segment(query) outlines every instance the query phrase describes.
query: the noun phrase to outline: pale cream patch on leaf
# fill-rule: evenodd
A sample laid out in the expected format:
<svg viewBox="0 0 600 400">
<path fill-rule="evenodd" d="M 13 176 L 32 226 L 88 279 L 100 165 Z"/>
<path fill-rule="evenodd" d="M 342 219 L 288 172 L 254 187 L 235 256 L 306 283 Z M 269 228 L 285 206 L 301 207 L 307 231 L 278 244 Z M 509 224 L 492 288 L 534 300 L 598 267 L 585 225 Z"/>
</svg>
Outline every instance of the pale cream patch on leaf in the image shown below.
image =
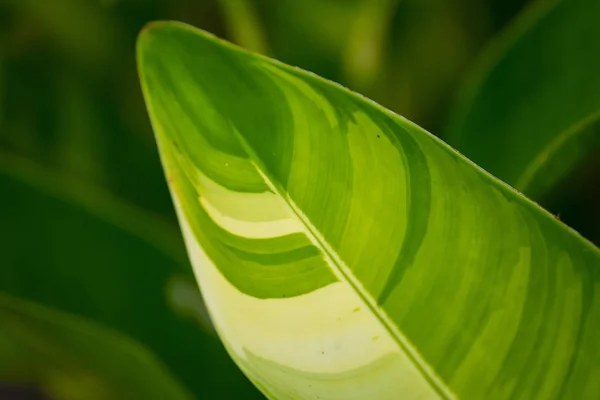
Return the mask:
<svg viewBox="0 0 600 400">
<path fill-rule="evenodd" d="M 261 375 L 266 371 L 250 362 L 247 352 L 289 369 L 301 371 L 304 376 L 298 376 L 297 385 L 307 385 L 306 374 L 324 374 L 317 380 L 320 394 L 332 399 L 340 397 L 333 388 L 339 387 L 339 381 L 333 379 L 330 385 L 322 383 L 328 378 L 362 368 L 368 376 L 358 380 L 347 380 L 346 384 L 355 390 L 374 392 L 381 383 L 378 378 L 382 373 L 382 365 L 390 370 L 384 372 L 388 376 L 396 376 L 402 384 L 398 389 L 410 396 L 405 398 L 433 399 L 440 398 L 406 355 L 401 351 L 385 329 L 372 313 L 353 311 L 363 305 L 358 295 L 345 282 L 337 282 L 304 295 L 282 299 L 258 299 L 244 294 L 227 281 L 197 243 L 177 200 L 176 205 L 190 258 L 213 320 L 221 338 L 237 361 L 244 364 L 244 368 L 249 375 Z M 285 386 L 293 386 L 295 381 L 292 374 Z M 261 382 L 272 380 L 262 376 Z M 382 358 L 392 361 L 381 364 Z M 373 364 L 372 378 L 368 378 L 371 370 Z"/>
</svg>

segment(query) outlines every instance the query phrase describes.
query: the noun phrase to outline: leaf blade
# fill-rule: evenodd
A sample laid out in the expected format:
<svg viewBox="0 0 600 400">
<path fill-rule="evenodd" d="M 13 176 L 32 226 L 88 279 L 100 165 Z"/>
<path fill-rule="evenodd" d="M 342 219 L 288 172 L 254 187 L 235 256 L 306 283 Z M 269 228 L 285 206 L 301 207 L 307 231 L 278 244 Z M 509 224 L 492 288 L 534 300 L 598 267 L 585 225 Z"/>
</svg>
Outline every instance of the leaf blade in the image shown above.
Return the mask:
<svg viewBox="0 0 600 400">
<path fill-rule="evenodd" d="M 222 339 L 242 369 L 273 396 L 310 398 L 316 393 L 305 387 L 301 372 L 312 371 L 314 382 L 343 380 L 345 370 L 361 367 L 367 383 L 358 387 L 344 380 L 344 393 L 332 384 L 317 393 L 335 398 L 355 395 L 386 398 L 403 391 L 415 397 L 454 397 L 434 388 L 394 340 L 406 336 L 447 390 L 466 398 L 527 396 L 536 384 L 553 393 L 559 390 L 543 373 L 551 365 L 556 376 L 568 381 L 563 363 L 548 358 L 557 331 L 563 335 L 564 348 L 580 366 L 598 361 L 590 341 L 581 346 L 595 354 L 592 360 L 570 352 L 578 328 L 572 323 L 561 331 L 555 321 L 566 318 L 546 296 L 555 283 L 554 269 L 593 299 L 598 288 L 584 281 L 582 273 L 594 275 L 600 259 L 596 248 L 537 206 L 453 151 L 439 140 L 409 122 L 355 94 L 303 71 L 240 50 L 185 25 L 163 23 L 144 32 L 138 43 L 138 59 L 144 91 L 170 187 L 197 276 Z M 294 296 L 280 295 L 261 298 L 237 285 L 225 270 L 230 267 L 249 280 L 258 279 L 255 268 L 219 246 L 219 238 L 196 215 L 203 210 L 219 225 L 227 219 L 209 209 L 222 207 L 225 200 L 209 202 L 211 187 L 203 184 L 207 160 L 196 160 L 199 151 L 210 154 L 207 149 L 188 148 L 182 140 L 221 134 L 220 143 L 235 143 L 214 165 L 220 172 L 239 179 L 243 171 L 228 167 L 228 160 L 239 159 L 255 168 L 252 181 L 264 180 L 262 195 L 292 206 L 292 212 L 272 215 L 273 221 L 292 221 L 288 231 L 255 228 L 264 239 L 309 231 L 307 236 L 324 257 L 314 268 L 334 272 L 336 282 L 314 284 L 311 292 Z M 535 342 L 526 332 L 542 327 L 552 333 L 545 334 L 543 356 L 526 364 L 538 374 L 530 380 L 519 379 L 523 361 L 514 355 L 513 341 L 531 353 Z M 255 187 L 239 185 L 229 199 L 248 214 L 263 212 L 264 205 L 248 202 Z M 388 356 L 396 362 L 385 371 L 395 377 L 410 373 L 412 382 L 388 381 L 388 387 L 378 383 L 378 362 Z M 251 359 L 255 353 L 290 379 L 278 382 L 274 370 L 263 371 Z M 583 320 L 598 324 L 599 306 L 588 299 Z M 530 314 L 546 307 L 546 319 L 529 321 Z M 231 223 L 227 227 L 241 235 L 241 222 L 247 223 L 240 211 L 238 225 Z M 382 327 L 386 317 L 399 333 L 395 336 Z M 582 299 L 568 305 L 578 316 Z M 365 301 L 375 303 L 369 312 L 360 311 Z M 346 340 L 344 332 L 356 332 L 356 340 Z M 231 317 L 235 309 L 245 309 L 244 316 Z M 569 288 L 562 286 L 555 290 L 565 297 Z M 504 389 L 502 379 L 518 382 Z M 181 101 L 196 106 L 182 108 Z M 544 288 L 536 293 L 537 280 Z M 573 390 L 596 390 L 590 386 Z M 284 263 L 278 273 L 285 274 Z"/>
</svg>

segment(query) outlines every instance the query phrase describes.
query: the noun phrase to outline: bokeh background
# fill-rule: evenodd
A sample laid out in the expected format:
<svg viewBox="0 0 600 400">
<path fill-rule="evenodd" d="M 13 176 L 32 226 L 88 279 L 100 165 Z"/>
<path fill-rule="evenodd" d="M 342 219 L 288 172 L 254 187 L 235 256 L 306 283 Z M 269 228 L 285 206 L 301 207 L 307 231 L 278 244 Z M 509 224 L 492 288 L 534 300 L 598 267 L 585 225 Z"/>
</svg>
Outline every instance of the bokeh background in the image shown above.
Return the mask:
<svg viewBox="0 0 600 400">
<path fill-rule="evenodd" d="M 451 114 L 486 49 L 534 2 L 521 0 L 0 0 L 0 294 L 0 365 L 0 398 L 137 398 L 133 393 L 145 393 L 147 398 L 157 398 L 177 386 L 185 388 L 177 395 L 202 398 L 260 398 L 259 394 L 230 361 L 210 325 L 188 265 L 138 81 L 135 57 L 136 36 L 147 22 L 157 20 L 182 20 L 240 45 L 329 78 L 363 94 L 443 138 Z M 551 190 L 537 200 L 597 245 L 600 241 L 600 152 L 596 148 Z M 108 348 L 84 338 L 95 329 L 101 329 Z M 115 341 L 133 346 L 111 355 L 110 343 Z M 68 333 L 54 323 L 74 317 Z M 167 382 L 159 389 L 150 389 L 153 373 L 155 382 Z M 144 366 L 155 363 L 156 369 L 146 371 Z"/>
</svg>

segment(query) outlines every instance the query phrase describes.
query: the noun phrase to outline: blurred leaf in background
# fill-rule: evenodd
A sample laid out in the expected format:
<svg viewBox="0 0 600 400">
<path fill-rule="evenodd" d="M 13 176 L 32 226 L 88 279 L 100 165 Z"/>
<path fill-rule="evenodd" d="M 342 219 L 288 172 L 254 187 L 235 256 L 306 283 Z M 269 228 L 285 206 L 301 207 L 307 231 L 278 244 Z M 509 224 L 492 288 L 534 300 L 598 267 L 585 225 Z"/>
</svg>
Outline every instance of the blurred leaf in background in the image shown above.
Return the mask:
<svg viewBox="0 0 600 400">
<path fill-rule="evenodd" d="M 269 54 L 269 47 L 263 25 L 259 18 L 253 2 L 250 0 L 218 0 L 220 6 L 223 14 L 228 35 L 230 38 L 241 46 L 249 50 L 264 54 Z"/>
<path fill-rule="evenodd" d="M 473 78 L 472 85 L 465 90 L 465 99 L 458 105 L 455 120 L 449 128 L 448 138 L 461 150 L 478 164 L 516 188 L 534 197 L 541 197 L 594 147 L 594 143 L 600 138 L 596 125 L 600 119 L 600 42 L 600 25 L 597 18 L 600 13 L 600 2 L 591 0 L 554 1 L 537 2 L 524 13 L 488 50 Z"/>
<path fill-rule="evenodd" d="M 0 293 L 0 381 L 10 381 L 17 385 L 35 388 L 41 398 L 101 400 L 133 398 L 185 400 L 193 397 L 145 347 L 118 333 L 94 323 Z M 0 383 L 0 398 L 20 398 L 10 396 Z"/>
</svg>

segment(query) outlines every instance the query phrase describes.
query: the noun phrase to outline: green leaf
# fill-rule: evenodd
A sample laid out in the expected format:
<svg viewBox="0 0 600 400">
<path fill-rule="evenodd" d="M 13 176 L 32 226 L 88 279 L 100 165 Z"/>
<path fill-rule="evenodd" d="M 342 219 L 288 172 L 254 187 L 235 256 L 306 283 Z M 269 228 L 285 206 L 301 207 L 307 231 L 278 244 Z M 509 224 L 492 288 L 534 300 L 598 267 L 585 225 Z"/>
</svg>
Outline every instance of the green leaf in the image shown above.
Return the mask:
<svg viewBox="0 0 600 400">
<path fill-rule="evenodd" d="M 123 202 L 100 189 L 41 168 L 25 160 L 0 152 L 0 193 L 4 194 L 0 199 L 0 241 L 2 248 L 0 275 L 0 289 L 11 294 L 96 321 L 126 334 L 149 347 L 198 398 L 210 394 L 218 394 L 226 398 L 259 398 L 259 394 L 235 367 L 214 335 L 207 332 L 206 321 L 201 314 L 202 304 L 188 287 L 195 282 L 186 261 L 182 240 L 174 227 L 154 216 Z"/>
<path fill-rule="evenodd" d="M 97 324 L 29 302 L 24 301 L 0 292 L 0 382 L 13 382 L 36 386 L 43 393 L 52 399 L 86 399 L 90 400 L 139 398 L 144 399 L 192 399 L 190 394 L 145 347 L 125 336 Z"/>
<path fill-rule="evenodd" d="M 600 252 L 544 210 L 476 166 L 421 128 L 350 91 L 306 72 L 242 50 L 201 31 L 179 23 L 156 23 L 143 32 L 138 42 L 138 60 L 143 89 L 188 250 L 215 326 L 234 360 L 268 397 L 276 399 L 393 399 L 442 398 L 446 399 L 593 398 L 600 396 Z"/>
<path fill-rule="evenodd" d="M 600 144 L 600 40 L 600 2 L 593 0 L 536 1 L 499 37 L 482 57 L 473 78 L 464 89 L 448 128 L 447 139 L 460 151 L 486 170 L 535 199 L 543 197 Z"/>
</svg>

